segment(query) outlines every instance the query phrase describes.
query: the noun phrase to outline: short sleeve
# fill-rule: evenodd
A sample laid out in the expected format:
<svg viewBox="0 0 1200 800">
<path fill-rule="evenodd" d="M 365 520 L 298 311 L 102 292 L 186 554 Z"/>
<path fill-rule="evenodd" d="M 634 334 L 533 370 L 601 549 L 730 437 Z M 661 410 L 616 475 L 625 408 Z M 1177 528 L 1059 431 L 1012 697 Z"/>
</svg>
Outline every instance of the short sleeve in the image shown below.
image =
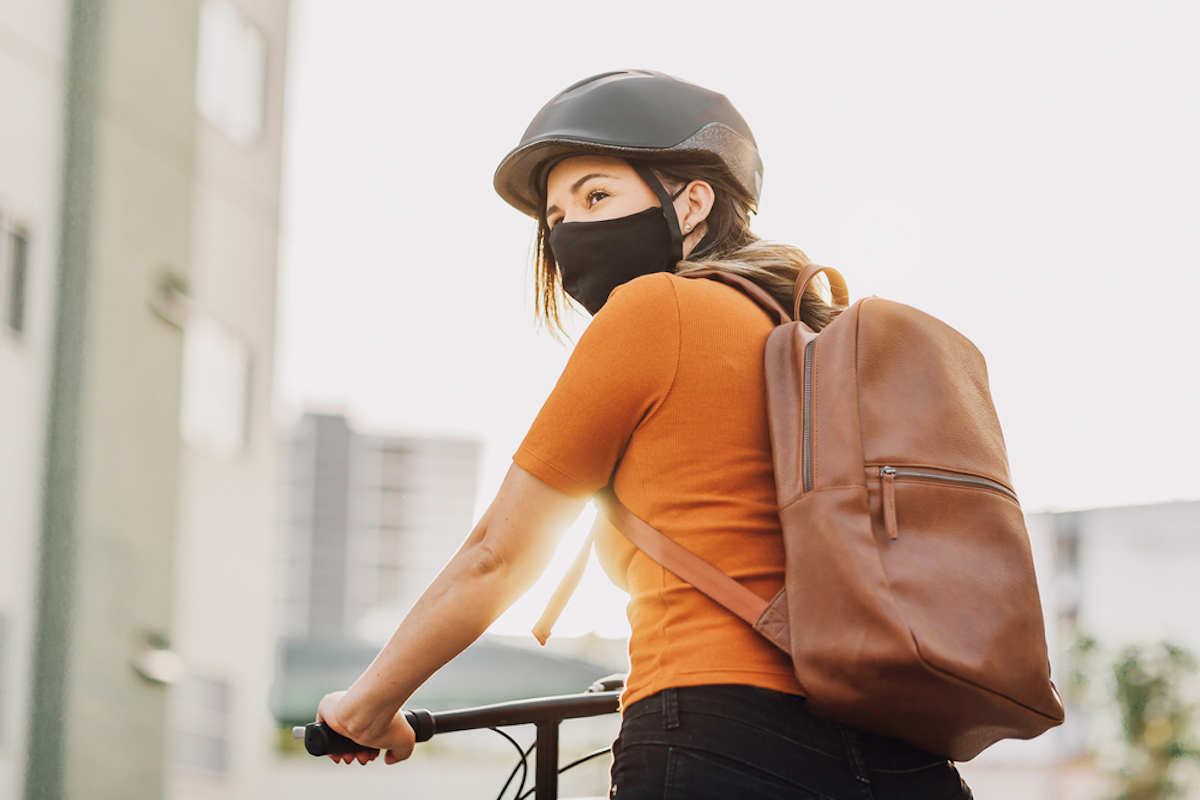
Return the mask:
<svg viewBox="0 0 1200 800">
<path fill-rule="evenodd" d="M 587 496 L 608 484 L 634 432 L 649 421 L 668 396 L 678 369 L 680 345 L 680 309 L 672 279 L 665 273 L 640 277 L 616 289 L 581 337 L 558 382 L 513 458 L 516 464 L 557 489 L 574 496 Z"/>
</svg>

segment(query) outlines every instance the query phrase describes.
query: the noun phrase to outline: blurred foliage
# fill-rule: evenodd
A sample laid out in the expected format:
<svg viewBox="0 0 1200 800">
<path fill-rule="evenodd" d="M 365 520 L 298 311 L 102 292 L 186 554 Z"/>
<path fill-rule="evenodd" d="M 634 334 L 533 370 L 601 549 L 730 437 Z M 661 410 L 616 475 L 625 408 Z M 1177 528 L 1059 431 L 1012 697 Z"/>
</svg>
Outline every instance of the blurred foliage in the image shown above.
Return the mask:
<svg viewBox="0 0 1200 800">
<path fill-rule="evenodd" d="M 1179 768 L 1187 761 L 1200 761 L 1200 752 L 1192 737 L 1192 727 L 1197 710 L 1193 697 L 1198 666 L 1196 658 L 1188 651 L 1166 641 L 1152 646 L 1129 645 L 1114 657 L 1106 657 L 1098 641 L 1081 635 L 1071 649 L 1071 681 L 1090 712 L 1115 715 L 1120 721 L 1120 734 L 1115 761 L 1111 768 L 1120 790 L 1113 800 L 1165 800 L 1181 796 L 1185 790 Z"/>
<path fill-rule="evenodd" d="M 276 730 L 275 747 L 277 755 L 286 758 L 298 757 L 311 758 L 305 748 L 303 739 L 294 739 L 292 733 L 292 726 L 278 726 Z"/>
</svg>

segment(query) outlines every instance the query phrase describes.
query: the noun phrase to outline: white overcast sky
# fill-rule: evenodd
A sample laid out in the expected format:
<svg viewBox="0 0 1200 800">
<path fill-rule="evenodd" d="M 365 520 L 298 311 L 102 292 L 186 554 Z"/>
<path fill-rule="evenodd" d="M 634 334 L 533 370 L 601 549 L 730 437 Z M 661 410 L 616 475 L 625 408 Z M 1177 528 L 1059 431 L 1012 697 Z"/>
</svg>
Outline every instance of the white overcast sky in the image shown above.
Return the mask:
<svg viewBox="0 0 1200 800">
<path fill-rule="evenodd" d="M 1193 2 L 828 2 L 552 3 L 293 0 L 277 391 L 281 419 L 306 406 L 344 410 L 359 427 L 385 432 L 440 433 L 480 438 L 485 446 L 482 501 L 494 493 L 515 449 L 570 353 L 534 327 L 527 255 L 534 223 L 503 203 L 491 189 L 492 172 L 539 108 L 557 92 L 585 76 L 618 68 L 659 69 L 728 95 L 754 130 L 766 166 L 759 234 L 793 243 L 847 276 L 853 298 L 873 294 L 919 306 L 967 334 L 986 355 L 1016 485 L 1026 510 L 1078 508 L 1200 498 L 1200 196 L 1200 4 Z"/>
</svg>

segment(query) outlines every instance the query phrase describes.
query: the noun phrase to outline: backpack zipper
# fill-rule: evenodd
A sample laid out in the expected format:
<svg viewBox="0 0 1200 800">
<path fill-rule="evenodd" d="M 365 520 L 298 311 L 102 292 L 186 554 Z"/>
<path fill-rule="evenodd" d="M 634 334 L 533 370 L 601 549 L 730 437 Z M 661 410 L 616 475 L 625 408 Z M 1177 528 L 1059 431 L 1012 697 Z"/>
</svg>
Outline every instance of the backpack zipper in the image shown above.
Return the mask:
<svg viewBox="0 0 1200 800">
<path fill-rule="evenodd" d="M 811 452 L 812 439 L 811 408 L 811 376 L 813 352 L 816 339 L 811 339 L 805 347 L 803 374 L 803 415 L 804 419 L 802 448 L 803 454 L 803 481 L 805 493 L 812 490 L 813 475 Z"/>
<path fill-rule="evenodd" d="M 893 540 L 898 538 L 898 525 L 896 519 L 895 496 L 895 482 L 897 478 L 924 480 L 935 482 L 951 483 L 996 491 L 1008 497 L 1014 501 L 1019 502 L 1015 493 L 1004 485 L 996 481 L 975 476 L 937 472 L 925 470 L 882 466 L 879 470 L 882 487 L 882 501 L 886 534 Z"/>
</svg>

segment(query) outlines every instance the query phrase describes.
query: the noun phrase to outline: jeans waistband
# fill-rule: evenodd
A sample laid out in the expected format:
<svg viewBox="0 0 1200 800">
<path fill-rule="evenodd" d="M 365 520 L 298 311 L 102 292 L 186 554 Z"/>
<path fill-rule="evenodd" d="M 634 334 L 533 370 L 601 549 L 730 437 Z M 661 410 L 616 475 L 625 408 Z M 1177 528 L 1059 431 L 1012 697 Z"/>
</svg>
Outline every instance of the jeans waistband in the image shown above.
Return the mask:
<svg viewBox="0 0 1200 800">
<path fill-rule="evenodd" d="M 710 718 L 710 722 L 727 725 L 731 738 L 752 729 L 793 741 L 796 745 L 817 751 L 830 758 L 849 763 L 858 770 L 885 772 L 903 772 L 920 769 L 946 760 L 898 740 L 869 733 L 837 722 L 816 717 L 808 709 L 805 698 L 756 687 L 739 685 L 709 685 L 705 686 L 669 688 L 637 702 L 625 709 L 623 716 L 622 737 L 630 741 L 654 736 L 656 731 L 677 730 L 690 714 Z"/>
</svg>

